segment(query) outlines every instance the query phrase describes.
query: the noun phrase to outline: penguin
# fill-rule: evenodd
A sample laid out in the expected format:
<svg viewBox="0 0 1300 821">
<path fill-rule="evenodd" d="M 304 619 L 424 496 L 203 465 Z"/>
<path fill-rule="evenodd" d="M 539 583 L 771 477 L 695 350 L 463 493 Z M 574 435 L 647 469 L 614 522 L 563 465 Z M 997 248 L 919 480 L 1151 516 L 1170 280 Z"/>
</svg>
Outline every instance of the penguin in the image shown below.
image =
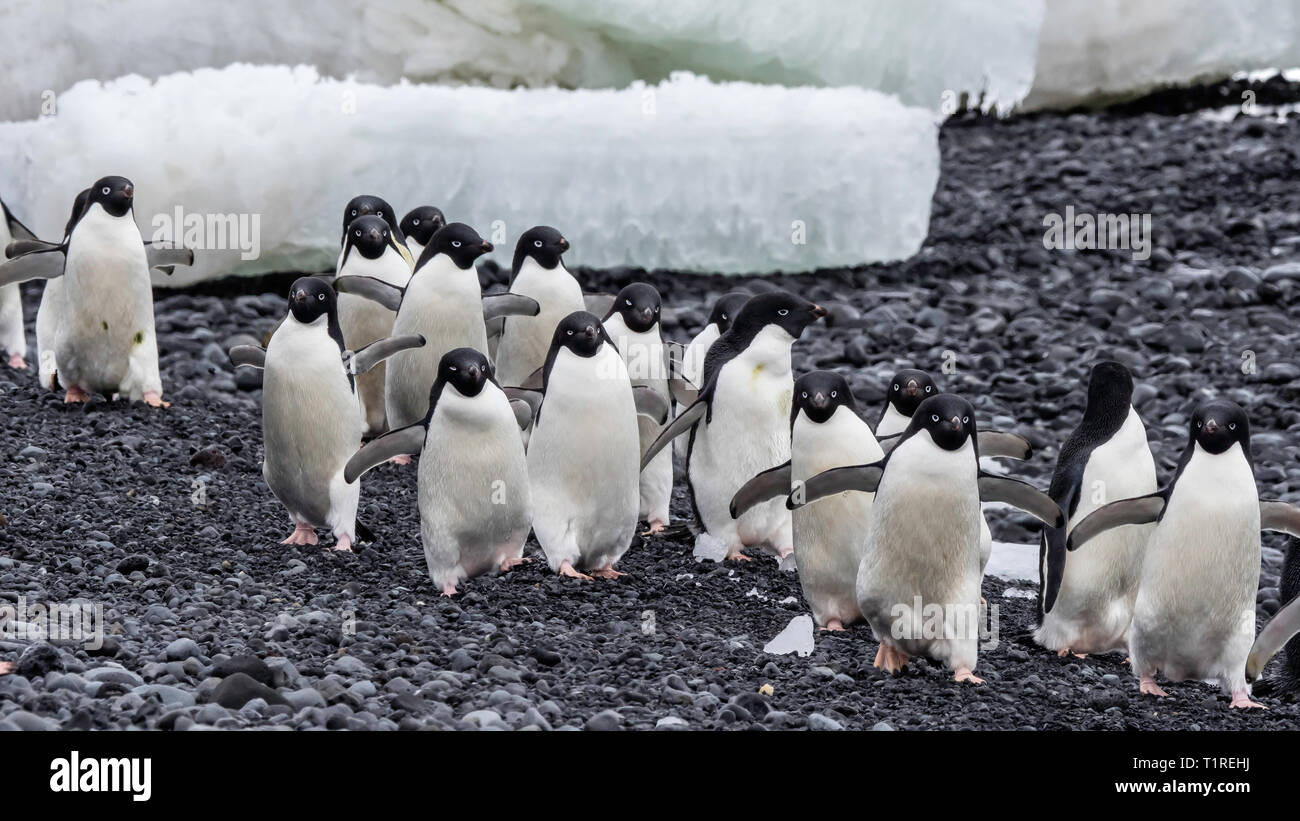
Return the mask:
<svg viewBox="0 0 1300 821">
<path fill-rule="evenodd" d="M 411 210 L 403 217 L 399 225 L 400 231 L 405 239 L 405 243 L 413 259 L 418 260 L 434 234 L 448 223 L 442 211 L 434 206 L 425 205 Z"/>
<path fill-rule="evenodd" d="M 135 222 L 133 210 L 134 185 L 124 176 L 101 177 L 81 198 L 62 242 L 21 241 L 32 249 L 11 258 L 0 269 L 0 285 L 37 278 L 62 280 L 44 293 L 37 323 L 42 382 L 51 386 L 63 384 L 66 403 L 89 401 L 91 392 L 143 401 L 154 407 L 168 407 L 163 400 L 154 321 L 150 271 L 157 261 L 157 251 L 144 241 Z M 178 265 L 192 262 L 192 252 L 182 249 L 167 249 Z"/>
<path fill-rule="evenodd" d="M 867 423 L 858 416 L 855 400 L 846 380 L 839 373 L 818 370 L 801 376 L 795 383 L 790 420 L 791 436 L 791 461 L 751 478 L 732 499 L 731 514 L 734 519 L 754 504 L 775 497 L 786 498 L 795 486 L 816 475 L 837 467 L 878 462 L 885 455 Z M 863 531 L 870 514 L 874 494 L 843 492 L 792 511 L 793 546 L 801 589 L 819 627 L 835 632 L 863 619 L 854 588 L 865 545 Z"/>
<path fill-rule="evenodd" d="M 892 673 L 906 664 L 909 656 L 920 653 L 947 665 L 957 682 L 983 683 L 974 673 L 977 662 L 981 579 L 979 544 L 980 501 L 1001 501 L 1022 509 L 1050 525 L 1060 527 L 1064 521 L 1059 507 L 1045 494 L 1018 480 L 984 473 L 979 469 L 979 450 L 974 409 L 963 397 L 940 393 L 921 402 L 896 446 L 880 462 L 832 469 L 811 478 L 791 492 L 786 505 L 796 508 L 848 490 L 874 494 L 854 590 L 859 607 L 880 644 L 874 665 Z"/>
<path fill-rule="evenodd" d="M 603 322 L 604 329 L 621 355 L 634 386 L 644 386 L 655 391 L 669 402 L 669 367 L 665 345 L 661 332 L 660 317 L 662 305 L 659 291 L 649 284 L 640 282 L 630 284 L 621 289 Z M 669 522 L 669 507 L 673 483 L 672 452 L 662 452 L 639 475 L 639 515 L 649 526 L 643 535 L 652 535 L 663 531 Z M 651 444 L 659 432 L 659 425 L 650 417 L 638 415 L 639 446 L 643 450 Z"/>
<path fill-rule="evenodd" d="M 389 223 L 376 213 L 359 216 L 348 225 L 336 277 L 339 281 L 347 277 L 367 277 L 404 289 L 412 274 L 407 248 L 401 244 Z M 395 314 L 391 309 L 363 297 L 342 292 L 337 299 L 339 322 L 347 346 L 356 350 L 393 333 Z M 365 432 L 372 436 L 386 429 L 385 392 L 386 367 L 382 365 L 358 379 L 358 393 Z"/>
<path fill-rule="evenodd" d="M 1128 648 L 1128 633 L 1150 525 L 1138 525 L 1112 530 L 1095 538 L 1087 551 L 1067 555 L 1066 540 L 1071 527 L 1108 501 L 1149 495 L 1157 489 L 1156 471 L 1144 424 L 1132 405 L 1133 379 L 1128 369 L 1118 362 L 1102 361 L 1091 368 L 1084 416 L 1061 448 L 1048 493 L 1067 515 L 1065 529 L 1045 529 L 1040 541 L 1040 568 L 1039 625 L 1033 637 L 1039 644 L 1063 656 L 1072 652 L 1078 656 Z"/>
<path fill-rule="evenodd" d="M 272 335 L 266 349 L 243 345 L 230 349 L 230 359 L 237 366 L 263 367 L 263 423 L 264 449 L 263 475 L 268 487 L 288 512 L 294 530 L 281 544 L 317 545 L 316 527 L 329 529 L 336 538 L 335 550 L 350 551 L 358 533 L 356 518 L 360 485 L 345 478 L 345 468 L 363 436 L 356 378 L 396 352 L 425 344 L 421 337 L 385 338 L 354 352 L 345 347 L 334 289 L 318 277 L 301 277 L 294 282 L 288 296 L 288 315 Z"/>
<path fill-rule="evenodd" d="M 568 241 L 555 229 L 548 226 L 538 226 L 525 231 L 517 242 L 512 263 L 509 292 L 531 298 L 539 304 L 539 312 L 535 316 L 509 319 L 501 330 L 495 353 L 498 378 L 503 385 L 514 386 L 524 385 L 528 379 L 546 360 L 556 326 L 559 321 L 574 312 L 587 310 L 581 286 L 563 265 L 562 256 L 570 247 Z"/>
<path fill-rule="evenodd" d="M 1260 501 L 1253 472 L 1248 419 L 1242 407 L 1223 399 L 1204 402 L 1195 408 L 1188 423 L 1188 439 L 1172 481 L 1159 491 L 1141 497 L 1111 502 L 1092 512 L 1073 527 L 1067 539 L 1067 550 L 1088 549 L 1093 538 L 1121 525 L 1156 524 L 1146 544 L 1128 640 L 1129 659 L 1141 693 L 1161 697 L 1168 695 L 1155 680 L 1158 672 L 1171 681 L 1194 679 L 1217 681 L 1230 696 L 1232 708 L 1262 707 L 1252 699 L 1246 668 L 1255 634 L 1255 607 L 1261 564 L 1261 530 L 1276 530 L 1300 536 L 1300 510 L 1282 501 Z"/>
<path fill-rule="evenodd" d="M 1277 612 L 1256 639 L 1248 655 L 1246 670 L 1247 681 L 1252 683 L 1257 680 L 1274 655 L 1285 646 L 1286 652 L 1282 669 L 1279 673 L 1261 684 L 1268 684 L 1273 693 L 1294 697 L 1300 686 L 1300 639 L 1295 638 L 1300 632 L 1300 596 L 1296 596 L 1297 578 L 1300 574 L 1300 565 L 1295 561 L 1296 551 L 1293 547 L 1289 552 L 1283 568 L 1280 592 L 1282 600 L 1290 602 Z M 1300 529 L 1300 522 L 1292 522 L 1288 530 Z M 1267 502 L 1260 507 L 1263 511 L 1272 504 Z"/>
<path fill-rule="evenodd" d="M 523 562 L 522 552 L 531 525 L 531 497 L 524 448 L 519 436 L 520 418 L 498 383 L 486 355 L 464 346 L 441 355 L 428 399 L 429 410 L 423 420 L 382 435 L 359 450 L 347 463 L 343 476 L 350 485 L 371 468 L 400 455 L 424 454 L 419 463 L 418 494 L 422 541 L 431 580 L 444 596 L 454 596 L 461 581 L 486 573 L 505 572 Z M 527 404 L 514 400 L 524 412 L 523 422 L 527 423 Z"/>
<path fill-rule="evenodd" d="M 791 347 L 809 325 L 828 313 L 820 306 L 787 291 L 773 291 L 751 297 L 737 315 L 731 327 L 709 348 L 703 375 L 704 383 L 699 398 L 666 427 L 642 457 L 642 469 L 675 437 L 690 430 L 686 471 L 697 517 L 710 536 L 726 545 L 728 560 L 749 560 L 742 550 L 750 546 L 762 546 L 781 559 L 793 552 L 790 513 L 777 500 L 755 505 L 736 520 L 730 517 L 730 500 L 749 477 L 790 460 L 789 416 L 793 391 Z"/>
<path fill-rule="evenodd" d="M 893 377 L 887 387 L 887 402 L 876 427 L 875 434 L 878 438 L 897 435 L 907 428 L 917 406 L 926 399 L 940 392 L 938 386 L 930 375 L 925 371 L 909 368 L 898 371 Z"/>
<path fill-rule="evenodd" d="M 714 303 L 707 322 L 704 327 L 685 348 L 682 363 L 682 376 L 696 386 L 701 385 L 705 358 L 709 347 L 724 333 L 728 330 L 737 314 L 751 295 L 745 292 L 736 291 L 725 294 Z"/>
<path fill-rule="evenodd" d="M 342 224 L 341 246 L 346 247 L 348 228 L 355 219 L 364 216 L 377 216 L 387 223 L 396 241 L 405 249 L 406 238 L 392 206 L 383 198 L 375 195 L 358 195 L 350 200 L 344 209 Z M 413 265 L 413 259 L 407 249 L 406 254 Z"/>
<path fill-rule="evenodd" d="M 22 302 L 19 284 L 15 282 L 0 287 L 0 349 L 8 356 L 7 363 L 10 368 L 24 370 L 28 367 L 25 358 L 27 349 Z M 36 240 L 35 235 L 14 217 L 7 205 L 0 199 L 0 210 L 4 219 L 0 223 L 0 249 L 6 249 L 13 240 Z"/>
<path fill-rule="evenodd" d="M 534 532 L 553 572 L 590 581 L 593 576 L 612 579 L 624 575 L 613 566 L 630 546 L 638 519 L 639 495 L 638 471 L 639 442 L 634 391 L 624 362 L 600 320 L 586 311 L 576 311 L 563 318 L 554 329 L 543 372 L 543 396 L 534 421 L 526 456 L 532 493 Z"/>
<path fill-rule="evenodd" d="M 485 321 L 500 315 L 537 313 L 536 301 L 508 293 L 483 297 L 474 261 L 494 248 L 468 225 L 453 222 L 431 236 L 405 288 L 371 276 L 341 275 L 335 283 L 340 294 L 353 294 L 371 299 L 396 314 L 392 328 L 393 335 L 422 334 L 428 344 L 419 350 L 399 353 L 386 363 L 384 397 L 388 424 L 395 429 L 420 422 L 428 414 L 429 390 L 436 379 L 438 362 L 449 350 L 464 347 L 487 352 Z"/>
</svg>

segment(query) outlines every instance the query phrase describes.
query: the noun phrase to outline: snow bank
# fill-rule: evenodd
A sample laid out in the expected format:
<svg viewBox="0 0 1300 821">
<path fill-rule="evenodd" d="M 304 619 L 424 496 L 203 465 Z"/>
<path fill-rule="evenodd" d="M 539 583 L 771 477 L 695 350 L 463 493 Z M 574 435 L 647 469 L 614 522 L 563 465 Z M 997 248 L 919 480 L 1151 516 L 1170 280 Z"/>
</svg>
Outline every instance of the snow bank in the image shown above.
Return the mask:
<svg viewBox="0 0 1300 821">
<path fill-rule="evenodd" d="M 985 569 L 985 575 L 999 578 L 1008 581 L 1037 581 L 1039 577 L 1038 561 L 1039 557 L 1039 548 L 1037 544 L 1029 545 L 994 541 L 988 563 Z"/>
<path fill-rule="evenodd" d="M 236 63 L 309 64 L 324 75 L 389 85 L 404 77 L 415 82 L 470 83 L 494 86 L 621 88 L 638 79 L 656 83 L 681 69 L 715 78 L 787 85 L 852 85 L 899 94 L 904 102 L 939 110 L 948 90 L 984 96 L 986 104 L 1007 107 L 1025 96 L 1032 78 L 1043 0 L 857 0 L 807 0 L 796 7 L 778 2 L 670 0 L 382 0 L 302 4 L 295 0 L 44 0 L 39 3 L 7 4 L 0 11 L 0 26 L 15 35 L 0 52 L 0 119 L 29 119 L 41 113 L 43 91 L 60 92 L 83 79 L 107 80 L 134 73 L 153 78 L 176 72 Z"/>
<path fill-rule="evenodd" d="M 310 68 L 233 66 L 165 76 L 155 83 L 136 77 L 79 84 L 61 96 L 57 117 L 0 125 L 0 191 L 37 232 L 57 238 L 75 193 L 105 173 L 129 175 L 137 184 L 137 219 L 148 236 L 156 214 L 168 219 L 177 204 L 188 214 L 258 217 L 260 256 L 245 261 L 238 247 L 199 254 L 194 269 L 180 269 L 170 285 L 232 273 L 330 269 L 337 255 L 339 209 L 356 193 L 379 193 L 401 213 L 419 204 L 436 204 L 453 220 L 468 222 L 499 246 L 494 258 L 508 266 L 517 234 L 539 222 L 560 227 L 572 244 L 570 264 L 730 272 L 798 271 L 908 257 L 926 236 L 939 159 L 934 115 L 872 91 L 719 84 L 688 75 L 620 91 L 506 90 L 402 84 L 391 88 L 325 78 Z"/>
</svg>

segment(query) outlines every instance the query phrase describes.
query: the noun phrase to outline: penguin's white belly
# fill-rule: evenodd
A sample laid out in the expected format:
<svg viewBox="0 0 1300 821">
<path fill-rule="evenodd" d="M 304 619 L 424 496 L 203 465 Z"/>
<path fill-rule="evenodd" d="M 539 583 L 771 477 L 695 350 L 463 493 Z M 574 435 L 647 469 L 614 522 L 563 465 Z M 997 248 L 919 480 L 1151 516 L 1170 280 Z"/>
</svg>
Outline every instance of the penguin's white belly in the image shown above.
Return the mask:
<svg viewBox="0 0 1300 821">
<path fill-rule="evenodd" d="M 156 383 L 157 359 L 151 286 L 143 243 L 133 220 L 112 218 L 98 209 L 88 212 L 74 230 L 67 253 L 63 282 L 56 292 L 61 298 L 54 347 L 61 383 L 108 395 L 123 394 L 138 400 L 146 390 L 161 389 Z M 151 355 L 153 373 L 148 372 Z"/>
<path fill-rule="evenodd" d="M 606 360 L 597 364 L 562 350 L 557 357 L 535 429 L 528 445 L 527 460 L 534 512 L 533 528 L 553 570 L 567 560 L 579 568 L 595 569 L 614 563 L 629 547 L 637 522 L 639 445 L 633 398 L 627 378 L 597 378 L 595 374 L 626 373 L 618 354 L 606 345 L 597 356 Z"/>
<path fill-rule="evenodd" d="M 511 287 L 511 292 L 532 298 L 538 302 L 540 310 L 536 316 L 507 316 L 497 352 L 498 381 L 504 386 L 520 385 L 536 370 L 544 365 L 555 329 L 559 322 L 571 313 L 586 309 L 580 285 L 564 270 L 546 271 L 531 260 L 526 261 Z"/>
<path fill-rule="evenodd" d="M 0 287 L 0 349 L 9 354 L 25 355 L 26 349 L 25 331 L 23 320 L 23 309 L 19 285 L 15 283 Z"/>
<path fill-rule="evenodd" d="M 475 294 L 440 294 L 414 293 L 415 285 L 406 296 L 390 331 L 394 335 L 421 334 L 427 339 L 424 347 L 400 352 L 386 361 L 385 396 L 389 426 L 395 429 L 422 420 L 427 413 L 429 392 L 436 378 L 437 365 L 443 355 L 456 348 L 469 347 L 487 355 L 487 337 L 482 315 L 481 300 L 475 279 Z"/>
<path fill-rule="evenodd" d="M 1148 544 L 1134 609 L 1129 650 L 1137 674 L 1158 670 L 1172 680 L 1217 679 L 1228 689 L 1244 688 L 1245 661 L 1255 637 L 1255 604 L 1261 561 L 1258 497 L 1251 471 L 1236 446 L 1218 457 L 1197 451 L 1178 479 L 1161 523 L 1157 524 Z M 1224 458 L 1236 452 L 1236 459 Z"/>
<path fill-rule="evenodd" d="M 815 501 L 794 511 L 792 515 L 793 543 L 801 588 L 819 626 L 836 619 L 845 625 L 862 619 L 856 595 L 856 578 L 865 547 L 865 534 L 875 494 L 845 492 Z M 876 462 L 884 454 L 866 425 L 846 407 L 840 407 L 825 423 L 815 424 L 801 414 L 796 420 L 792 435 L 791 479 L 799 483 L 827 470 L 848 465 Z"/>
<path fill-rule="evenodd" d="M 396 314 L 370 300 L 351 294 L 339 294 L 337 302 L 339 326 L 347 349 L 355 351 L 392 334 Z M 367 259 L 358 252 L 350 254 L 345 263 L 340 256 L 339 276 L 369 276 L 399 287 L 406 287 L 411 277 L 411 272 L 404 258 L 391 248 L 375 259 Z M 366 373 L 356 377 L 357 396 L 365 428 L 371 433 L 381 433 L 386 426 L 385 389 L 387 362 L 381 362 Z"/>
<path fill-rule="evenodd" d="M 429 427 L 425 447 L 419 463 L 419 501 L 422 539 L 430 576 L 436 586 L 459 583 L 463 579 L 495 571 L 504 560 L 521 556 L 530 525 L 531 497 L 524 451 L 515 418 L 503 393 L 489 384 L 481 395 L 468 400 L 445 388 Z"/>
<path fill-rule="evenodd" d="M 63 277 L 46 280 L 37 313 L 35 326 L 37 347 L 39 383 L 48 390 L 54 390 L 57 376 L 57 358 L 54 346 L 62 313 L 63 294 Z"/>
<path fill-rule="evenodd" d="M 1054 609 L 1046 614 L 1035 638 L 1050 649 L 1069 649 L 1079 653 L 1096 653 L 1127 649 L 1129 629 L 1146 547 L 1154 525 L 1130 525 L 1103 532 L 1078 551 L 1067 553 L 1065 571 Z M 1131 411 L 1127 420 L 1112 438 L 1093 450 L 1082 476 L 1079 502 L 1067 525 L 1067 533 L 1094 510 L 1110 502 L 1153 493 L 1156 489 L 1156 473 L 1143 426 L 1135 411 Z"/>
<path fill-rule="evenodd" d="M 876 428 L 875 434 L 878 438 L 900 434 L 910 425 L 910 418 L 897 411 L 891 403 L 887 403 L 886 408 Z"/>
<path fill-rule="evenodd" d="M 943 451 L 934 446 L 920 447 L 910 441 L 894 452 L 879 486 L 871 510 L 863 559 L 857 576 L 856 590 L 859 607 L 880 640 L 889 642 L 911 654 L 925 654 L 954 668 L 975 666 L 978 640 L 980 579 L 979 556 L 979 521 L 981 517 L 974 460 L 969 443 L 959 451 Z"/>
<path fill-rule="evenodd" d="M 790 459 L 789 418 L 793 387 L 789 369 L 755 368 L 734 360 L 721 370 L 712 403 L 712 421 L 697 424 L 687 472 L 704 528 L 731 547 L 763 545 L 774 551 L 791 546 L 791 517 L 783 499 L 773 499 L 753 507 L 737 520 L 731 520 L 729 504 L 736 491 L 751 477 Z"/>
<path fill-rule="evenodd" d="M 708 349 L 720 335 L 717 325 L 710 322 L 692 341 L 683 352 L 682 374 L 696 389 L 703 388 L 703 368 Z M 673 452 L 676 457 L 685 459 L 688 446 L 688 437 L 680 436 L 673 440 Z M 679 413 L 684 407 L 679 407 L 675 410 Z"/>
<path fill-rule="evenodd" d="M 344 465 L 361 444 L 362 428 L 357 402 L 341 364 L 340 350 L 324 329 L 324 317 L 318 327 L 305 327 L 290 318 L 278 329 L 268 345 L 263 385 L 264 477 L 273 492 L 294 518 L 321 528 L 345 525 L 350 532 L 361 482 L 347 484 L 343 479 Z M 350 500 L 351 516 L 345 510 Z"/>
<path fill-rule="evenodd" d="M 666 353 L 657 328 L 641 333 L 633 332 L 626 328 L 621 316 L 615 313 L 605 323 L 606 329 L 618 348 L 627 367 L 632 385 L 649 387 L 667 400 L 670 396 L 666 376 Z M 640 472 L 638 516 L 648 521 L 657 520 L 666 525 L 668 521 L 673 479 L 672 452 L 664 449 Z M 637 415 L 640 448 L 643 452 L 657 437 L 662 428 L 656 420 Z"/>
</svg>

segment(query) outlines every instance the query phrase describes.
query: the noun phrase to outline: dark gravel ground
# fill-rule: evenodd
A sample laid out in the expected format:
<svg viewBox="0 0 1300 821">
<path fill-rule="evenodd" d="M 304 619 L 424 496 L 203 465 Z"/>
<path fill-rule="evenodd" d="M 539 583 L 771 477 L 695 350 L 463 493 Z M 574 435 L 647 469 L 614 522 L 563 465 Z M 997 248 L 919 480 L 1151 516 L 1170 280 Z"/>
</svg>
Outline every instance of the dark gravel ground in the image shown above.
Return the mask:
<svg viewBox="0 0 1300 821">
<path fill-rule="evenodd" d="M 110 636 L 101 651 L 0 639 L 0 661 L 17 661 L 17 673 L 0 677 L 0 728 L 42 728 L 716 728 L 1297 729 L 1300 707 L 1271 696 L 1268 711 L 1232 712 L 1216 689 L 1196 682 L 1172 685 L 1167 701 L 1142 698 L 1120 655 L 1064 661 L 1030 643 L 1035 603 L 1002 591 L 1031 585 L 988 578 L 983 592 L 1000 610 L 1000 644 L 979 657 L 984 686 L 960 686 L 922 660 L 894 679 L 870 667 L 876 647 L 866 627 L 819 637 L 811 657 L 765 655 L 761 647 L 803 609 L 796 579 L 767 560 L 726 567 L 692 560 L 690 539 L 635 544 L 619 567 L 630 574 L 618 582 L 578 583 L 552 576 L 539 561 L 498 578 L 472 580 L 453 601 L 439 598 L 427 577 L 419 544 L 414 470 L 383 466 L 364 479 L 361 514 L 380 539 L 355 556 L 280 545 L 288 520 L 261 480 L 258 376 L 232 373 L 223 348 L 236 332 L 265 333 L 282 312 L 285 278 L 274 293 L 219 297 L 220 286 L 159 297 L 158 326 L 170 411 L 105 402 L 74 408 L 38 390 L 32 373 L 1 372 L 0 473 L 0 598 L 13 602 L 101 602 Z M 950 350 L 957 367 L 942 383 L 973 400 L 985 424 L 1024 432 L 1039 452 L 1014 472 L 1046 488 L 1057 447 L 1081 414 L 1087 368 L 1102 354 L 1126 361 L 1139 377 L 1137 398 L 1165 476 L 1184 442 L 1183 420 L 1192 403 L 1216 393 L 1237 400 L 1252 414 L 1257 479 L 1262 495 L 1300 499 L 1300 365 L 1295 360 L 1300 259 L 1300 120 L 1241 119 L 1223 124 L 1190 112 L 1176 99 L 1153 107 L 1012 119 L 958 118 L 941 131 L 943 168 L 927 245 L 912 261 L 811 275 L 746 280 L 625 271 L 581 272 L 589 288 L 608 290 L 642 277 L 659 287 L 672 311 L 667 330 L 682 340 L 701 325 L 713 296 L 736 287 L 793 287 L 833 308 L 831 324 L 812 327 L 795 349 L 796 371 L 825 366 L 844 370 L 873 422 L 890 372 L 907 364 L 938 371 Z M 1072 204 L 1077 211 L 1152 213 L 1156 248 L 1148 261 L 1124 253 L 1044 251 L 1042 217 Z M 1259 595 L 1260 624 L 1277 609 L 1285 539 L 1268 536 Z M 995 539 L 1025 543 L 1035 538 L 1020 518 L 994 515 Z M 28 318 L 34 319 L 38 288 L 27 287 Z M 679 486 L 673 514 L 690 515 Z M 1296 88 L 1273 87 L 1278 96 L 1294 100 Z"/>
</svg>

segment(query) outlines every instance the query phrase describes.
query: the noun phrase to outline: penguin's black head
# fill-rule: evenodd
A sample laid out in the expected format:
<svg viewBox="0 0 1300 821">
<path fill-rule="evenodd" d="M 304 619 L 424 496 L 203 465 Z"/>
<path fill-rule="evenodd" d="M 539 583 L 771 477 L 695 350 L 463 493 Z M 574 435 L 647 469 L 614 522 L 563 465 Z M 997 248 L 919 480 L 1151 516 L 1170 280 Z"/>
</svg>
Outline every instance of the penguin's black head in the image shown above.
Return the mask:
<svg viewBox="0 0 1300 821">
<path fill-rule="evenodd" d="M 605 342 L 609 341 L 601 321 L 594 315 L 585 311 L 577 311 L 568 315 L 557 325 L 551 346 L 567 348 L 579 356 L 588 358 L 597 354 Z"/>
<path fill-rule="evenodd" d="M 555 229 L 548 226 L 536 226 L 524 232 L 518 240 L 512 264 L 512 273 L 517 275 L 524 260 L 531 256 L 542 267 L 549 270 L 554 268 L 560 263 L 562 254 L 569 249 L 569 242 Z"/>
<path fill-rule="evenodd" d="M 493 250 L 493 245 L 480 237 L 474 229 L 463 223 L 450 223 L 437 231 L 429 240 L 417 264 L 417 269 L 438 254 L 445 254 L 462 270 L 469 269 L 480 256 Z"/>
<path fill-rule="evenodd" d="M 88 206 L 93 203 L 97 203 L 113 217 L 122 217 L 131 211 L 133 205 L 134 187 L 129 179 L 119 176 L 107 176 L 98 180 L 89 190 L 86 202 Z"/>
<path fill-rule="evenodd" d="M 366 215 L 354 219 L 347 227 L 346 241 L 367 259 L 378 259 L 393 242 L 391 227 L 384 219 L 376 215 Z"/>
<path fill-rule="evenodd" d="M 924 430 L 928 432 L 935 443 L 944 450 L 957 450 L 976 434 L 976 424 L 973 406 L 967 401 L 956 395 L 942 393 L 926 399 L 917 407 L 909 425 L 908 433 Z"/>
<path fill-rule="evenodd" d="M 384 220 L 392 229 L 398 225 L 394 211 L 388 203 L 380 197 L 372 195 L 361 195 L 351 199 L 345 208 L 342 222 L 345 235 L 352 221 L 363 216 L 376 216 Z"/>
<path fill-rule="evenodd" d="M 422 247 L 428 244 L 432 236 L 440 229 L 446 225 L 446 219 L 442 211 L 436 207 L 427 205 L 415 208 L 406 214 L 401 220 L 400 227 L 403 235 L 416 241 Z"/>
<path fill-rule="evenodd" d="M 659 292 L 651 285 L 639 282 L 630 284 L 621 289 L 611 307 L 611 316 L 615 313 L 620 315 L 628 329 L 637 333 L 642 333 L 650 330 L 659 322 L 661 309 L 661 300 Z"/>
<path fill-rule="evenodd" d="M 1088 391 L 1088 408 L 1100 408 L 1107 405 L 1121 404 L 1127 406 L 1131 401 L 1134 385 L 1132 375 L 1128 368 L 1119 362 L 1107 360 L 1095 363 L 1090 373 Z"/>
<path fill-rule="evenodd" d="M 792 337 L 797 339 L 808 325 L 828 314 L 824 308 L 788 291 L 777 290 L 752 297 L 746 301 L 733 322 L 733 329 L 746 334 L 756 334 L 767 326 L 775 326 L 784 330 Z"/>
<path fill-rule="evenodd" d="M 734 321 L 736 316 L 747 301 L 751 298 L 750 294 L 738 291 L 725 294 L 716 301 L 709 316 L 708 323 L 716 325 L 720 334 L 728 331 Z"/>
<path fill-rule="evenodd" d="M 895 374 L 888 387 L 889 402 L 897 411 L 908 418 L 912 417 L 920 404 L 925 400 L 940 393 L 939 387 L 927 372 L 916 369 L 902 369 Z"/>
<path fill-rule="evenodd" d="M 794 386 L 794 396 L 792 422 L 800 410 L 812 421 L 820 424 L 829 420 L 840 406 L 845 406 L 852 410 L 855 406 L 854 398 L 846 381 L 840 374 L 832 371 L 818 370 L 804 375 L 797 380 Z"/>
<path fill-rule="evenodd" d="M 64 237 L 67 238 L 84 211 L 90 196 L 92 189 L 88 188 L 80 192 L 75 198 L 69 219 L 65 225 Z"/>
<path fill-rule="evenodd" d="M 454 349 L 443 355 L 438 365 L 437 382 L 433 390 L 433 399 L 436 400 L 437 392 L 441 385 L 449 384 L 455 387 L 459 393 L 467 397 L 477 396 L 482 390 L 484 386 L 493 376 L 492 366 L 483 354 L 472 348 L 464 347 Z"/>
<path fill-rule="evenodd" d="M 1234 443 L 1240 443 L 1244 452 L 1249 456 L 1249 422 L 1245 411 L 1238 405 L 1228 400 L 1213 400 L 1199 405 L 1193 412 L 1189 427 L 1190 437 L 1206 451 L 1212 454 L 1220 454 L 1230 449 Z"/>
<path fill-rule="evenodd" d="M 334 314 L 336 310 L 336 294 L 330 284 L 317 277 L 301 277 L 294 282 L 290 289 L 288 301 L 289 311 L 296 320 L 305 324 L 311 324 L 321 317 Z"/>
</svg>

